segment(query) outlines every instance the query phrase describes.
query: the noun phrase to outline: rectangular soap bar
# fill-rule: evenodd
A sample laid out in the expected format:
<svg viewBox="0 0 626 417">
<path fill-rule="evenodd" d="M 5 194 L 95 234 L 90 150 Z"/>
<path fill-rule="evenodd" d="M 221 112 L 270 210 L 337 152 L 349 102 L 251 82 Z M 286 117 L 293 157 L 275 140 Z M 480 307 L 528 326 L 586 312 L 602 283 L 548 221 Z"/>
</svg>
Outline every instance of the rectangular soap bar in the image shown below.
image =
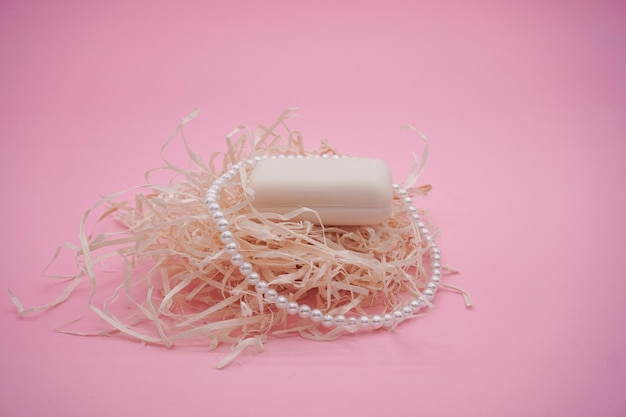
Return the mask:
<svg viewBox="0 0 626 417">
<path fill-rule="evenodd" d="M 277 213 L 283 215 L 299 208 L 306 207 L 316 211 L 324 225 L 368 225 L 381 223 L 391 215 L 393 194 L 391 172 L 387 164 L 381 160 L 368 158 L 322 158 L 302 159 L 276 158 L 259 161 L 254 168 L 250 177 L 250 186 L 254 194 L 252 205 L 262 213 Z M 313 213 L 306 212 L 293 220 L 308 220 L 318 224 L 320 219 Z"/>
</svg>

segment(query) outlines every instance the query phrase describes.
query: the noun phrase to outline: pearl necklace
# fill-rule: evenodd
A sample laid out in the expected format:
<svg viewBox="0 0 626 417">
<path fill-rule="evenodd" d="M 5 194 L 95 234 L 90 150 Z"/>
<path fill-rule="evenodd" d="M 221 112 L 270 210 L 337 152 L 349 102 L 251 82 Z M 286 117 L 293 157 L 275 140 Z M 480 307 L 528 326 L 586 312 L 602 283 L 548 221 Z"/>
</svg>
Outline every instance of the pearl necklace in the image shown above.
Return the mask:
<svg viewBox="0 0 626 417">
<path fill-rule="evenodd" d="M 418 234 L 427 244 L 431 276 L 424 290 L 418 296 L 399 306 L 391 313 L 380 315 L 368 315 L 350 316 L 325 314 L 319 309 L 313 309 L 308 305 L 289 300 L 288 296 L 279 294 L 275 289 L 269 287 L 270 284 L 259 275 L 252 264 L 246 261 L 240 252 L 229 224 L 219 204 L 219 195 L 224 185 L 233 180 L 237 175 L 240 169 L 252 169 L 260 160 L 271 159 L 300 159 L 327 158 L 327 155 L 321 156 L 285 155 L 279 155 L 256 157 L 233 165 L 224 173 L 213 182 L 206 193 L 204 202 L 220 234 L 219 238 L 225 245 L 224 250 L 230 257 L 231 264 L 238 268 L 240 272 L 264 302 L 286 311 L 288 315 L 297 315 L 304 319 L 308 319 L 315 323 L 321 323 L 326 329 L 334 326 L 345 327 L 352 332 L 358 328 L 367 329 L 389 328 L 407 318 L 414 317 L 419 310 L 430 305 L 439 287 L 441 280 L 441 252 L 431 236 L 430 232 L 422 221 L 406 189 L 401 188 L 398 184 L 393 184 L 394 195 L 400 199 L 409 213 L 409 217 L 416 227 Z M 331 158 L 340 158 L 336 155 Z"/>
</svg>

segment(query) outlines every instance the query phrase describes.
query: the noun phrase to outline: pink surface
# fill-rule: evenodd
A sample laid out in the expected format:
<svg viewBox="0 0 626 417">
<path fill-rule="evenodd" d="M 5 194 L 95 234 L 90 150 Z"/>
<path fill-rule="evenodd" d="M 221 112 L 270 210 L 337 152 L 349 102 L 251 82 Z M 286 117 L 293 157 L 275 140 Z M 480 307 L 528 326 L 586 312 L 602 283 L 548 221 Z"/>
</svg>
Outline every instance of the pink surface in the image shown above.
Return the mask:
<svg viewBox="0 0 626 417">
<path fill-rule="evenodd" d="M 623 1 L 459 2 L 245 2 L 3 1 L 0 5 L 0 96 L 2 223 L 0 322 L 0 416 L 30 416 L 369 415 L 480 416 L 626 416 L 626 315 L 624 267 L 626 144 L 626 8 Z M 19 320 L 5 290 L 10 287 L 29 307 L 53 299 L 62 288 L 42 278 L 42 271 L 59 243 L 77 240 L 79 215 L 100 196 L 142 182 L 142 172 L 159 164 L 159 148 L 181 118 L 198 105 L 203 113 L 185 131 L 203 154 L 224 148 L 223 136 L 238 124 L 270 123 L 288 105 L 302 109 L 292 125 L 303 131 L 309 147 L 328 137 L 342 152 L 383 158 L 392 165 L 397 182 L 404 179 L 419 141 L 396 128 L 403 123 L 415 124 L 431 138 L 431 155 L 421 182 L 435 185 L 430 197 L 423 202 L 444 232 L 439 242 L 445 260 L 463 271 L 448 281 L 471 292 L 477 307 L 466 311 L 458 294 L 441 292 L 431 315 L 406 323 L 392 333 L 382 331 L 322 344 L 297 338 L 270 339 L 263 354 L 245 352 L 234 366 L 219 372 L 213 367 L 229 350 L 147 348 L 123 338 L 82 338 L 54 333 L 53 329 L 74 319 L 86 300 L 83 289 L 71 303 L 36 317 Z"/>
</svg>

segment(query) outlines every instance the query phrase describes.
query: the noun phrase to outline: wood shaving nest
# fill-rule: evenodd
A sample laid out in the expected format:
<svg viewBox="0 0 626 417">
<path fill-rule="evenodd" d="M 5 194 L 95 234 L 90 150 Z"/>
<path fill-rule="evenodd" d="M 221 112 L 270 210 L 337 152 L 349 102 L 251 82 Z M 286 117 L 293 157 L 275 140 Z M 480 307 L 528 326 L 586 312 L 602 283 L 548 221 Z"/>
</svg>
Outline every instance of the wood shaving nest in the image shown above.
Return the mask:
<svg viewBox="0 0 626 417">
<path fill-rule="evenodd" d="M 45 310 L 64 302 L 86 278 L 90 286 L 89 308 L 110 326 L 96 334 L 122 333 L 146 343 L 170 346 L 199 342 L 213 349 L 223 343 L 232 344 L 232 352 L 218 364 L 218 369 L 229 363 L 249 345 L 261 350 L 267 337 L 295 333 L 308 339 L 331 340 L 348 331 L 345 327 L 329 329 L 266 304 L 231 263 L 203 201 L 206 189 L 232 164 L 256 156 L 282 154 L 305 155 L 340 155 L 325 140 L 318 149 L 305 149 L 300 132 L 290 129 L 286 122 L 294 108 L 284 111 L 272 125 L 252 131 L 246 128 L 236 128 L 226 137 L 227 151 L 213 153 L 207 161 L 191 149 L 183 133 L 183 126 L 199 114 L 198 109 L 183 119 L 162 148 L 161 153 L 176 139 L 182 139 L 192 166 L 185 170 L 163 159 L 165 166 L 159 169 L 171 173 L 173 180 L 167 185 L 151 182 L 155 169 L 146 173 L 146 184 L 103 198 L 83 214 L 80 225 L 80 245 L 74 247 L 78 273 L 70 277 L 68 286 L 56 300 L 42 306 L 26 309 L 11 292 L 11 298 L 22 316 Z M 331 314 L 382 314 L 390 312 L 419 295 L 427 281 L 428 266 L 423 263 L 427 248 L 408 217 L 405 205 L 395 200 L 392 216 L 382 224 L 371 226 L 325 227 L 258 213 L 251 204 L 253 198 L 246 188 L 246 171 L 241 169 L 241 178 L 224 187 L 221 204 L 243 255 L 279 294 L 289 294 L 289 300 L 308 304 Z M 420 159 L 416 157 L 404 187 L 413 195 L 426 195 L 431 186 L 414 187 L 426 161 L 427 140 L 420 134 L 426 145 Z M 97 302 L 101 280 L 117 280 L 114 288 L 103 300 Z M 93 232 L 87 232 L 88 221 L 99 214 Z M 104 276 L 111 265 L 118 265 L 122 271 Z M 98 225 L 109 229 L 95 233 Z M 88 333 L 62 330 L 83 335 Z M 112 227 L 113 218 L 119 227 Z"/>
</svg>

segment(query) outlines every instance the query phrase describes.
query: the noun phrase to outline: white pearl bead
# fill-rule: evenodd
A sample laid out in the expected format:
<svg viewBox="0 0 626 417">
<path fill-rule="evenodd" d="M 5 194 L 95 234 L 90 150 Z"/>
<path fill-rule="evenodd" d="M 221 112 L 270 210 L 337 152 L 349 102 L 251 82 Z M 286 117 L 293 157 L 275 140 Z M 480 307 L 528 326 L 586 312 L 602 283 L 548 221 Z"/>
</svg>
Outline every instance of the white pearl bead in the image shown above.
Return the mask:
<svg viewBox="0 0 626 417">
<path fill-rule="evenodd" d="M 220 210 L 220 206 L 216 203 L 212 203 L 208 205 L 208 210 L 212 213 Z"/>
<path fill-rule="evenodd" d="M 328 314 L 327 314 L 323 316 L 322 321 L 322 325 L 325 327 L 331 327 L 334 323 L 334 319 L 332 315 Z"/>
<path fill-rule="evenodd" d="M 260 276 L 258 273 L 254 272 L 251 273 L 251 274 L 247 276 L 247 280 L 249 285 L 255 285 L 259 283 L 260 281 Z"/>
<path fill-rule="evenodd" d="M 345 316 L 341 315 L 337 315 L 335 318 L 335 324 L 338 326 L 340 326 L 344 324 L 346 320 Z"/>
<path fill-rule="evenodd" d="M 353 317 L 351 317 L 347 319 L 345 325 L 349 330 L 355 330 L 357 327 L 359 322 L 358 322 L 357 318 Z"/>
<path fill-rule="evenodd" d="M 255 286 L 257 293 L 262 294 L 266 293 L 269 288 L 268 287 L 268 283 L 264 281 L 259 281 Z"/>
<path fill-rule="evenodd" d="M 379 315 L 374 315 L 373 317 L 372 315 L 371 324 L 372 328 L 377 329 L 383 326 L 383 318 Z"/>
<path fill-rule="evenodd" d="M 286 297 L 284 296 L 278 296 L 275 303 L 277 307 L 283 309 L 287 307 L 288 301 Z"/>
<path fill-rule="evenodd" d="M 415 312 L 419 311 L 419 310 L 421 307 L 422 306 L 419 300 L 420 299 L 414 299 L 409 302 L 409 304 L 410 308 Z"/>
<path fill-rule="evenodd" d="M 398 189 L 397 191 L 398 195 L 402 196 L 403 197 L 409 196 L 408 195 L 408 193 L 406 189 Z"/>
<path fill-rule="evenodd" d="M 264 297 L 268 302 L 272 302 L 272 303 L 276 302 L 278 298 L 278 294 L 276 290 L 272 289 L 268 289 L 266 293 L 265 292 Z"/>
<path fill-rule="evenodd" d="M 425 227 L 425 224 L 422 222 L 417 222 L 416 225 L 419 229 L 420 227 L 420 229 Z"/>
<path fill-rule="evenodd" d="M 431 268 L 435 269 L 439 269 L 441 268 L 441 264 L 438 262 L 435 262 L 431 263 Z"/>
<path fill-rule="evenodd" d="M 231 263 L 235 266 L 240 266 L 243 264 L 244 260 L 242 255 L 238 253 L 231 257 Z"/>
<path fill-rule="evenodd" d="M 441 276 L 441 269 L 439 268 L 434 268 L 431 273 L 434 275 L 439 276 Z"/>
<path fill-rule="evenodd" d="M 217 197 L 214 195 L 207 195 L 205 198 L 204 203 L 208 205 L 212 204 L 217 203 Z"/>
<path fill-rule="evenodd" d="M 408 211 L 412 213 L 415 213 L 417 210 L 415 206 L 412 205 L 407 207 Z"/>
<path fill-rule="evenodd" d="M 392 184 L 392 189 L 396 191 L 398 191 L 400 187 L 399 184 L 395 183 Z"/>
<path fill-rule="evenodd" d="M 251 264 L 248 262 L 243 262 L 239 268 L 239 270 L 244 276 L 248 276 L 253 272 L 253 268 Z"/>
<path fill-rule="evenodd" d="M 430 233 L 428 229 L 424 227 L 423 227 L 419 229 L 421 234 L 425 235 L 429 235 Z"/>
<path fill-rule="evenodd" d="M 432 282 L 428 282 L 426 286 L 426 289 L 430 289 L 431 290 L 435 293 L 436 293 L 438 289 L 438 285 L 435 283 L 431 281 Z"/>
<path fill-rule="evenodd" d="M 234 235 L 229 231 L 224 231 L 220 236 L 220 238 L 222 242 L 227 244 L 232 242 L 234 238 Z"/>
<path fill-rule="evenodd" d="M 323 314 L 320 309 L 314 309 L 311 311 L 311 315 L 310 317 L 311 321 L 315 322 L 319 322 L 322 320 Z"/>
<path fill-rule="evenodd" d="M 311 316 L 311 311 L 312 313 L 311 307 L 305 304 L 301 305 L 300 305 L 299 309 L 298 314 L 301 318 L 307 318 Z"/>
<path fill-rule="evenodd" d="M 423 295 L 429 300 L 431 300 L 434 298 L 435 294 L 435 292 L 431 289 L 428 288 L 423 291 Z"/>
<path fill-rule="evenodd" d="M 413 203 L 412 198 L 407 196 L 408 197 L 404 197 L 403 200 L 405 204 L 411 204 Z"/>
<path fill-rule="evenodd" d="M 234 163 L 236 164 L 232 165 L 232 169 L 236 171 L 240 169 L 241 167 L 242 166 L 238 163 Z"/>
<path fill-rule="evenodd" d="M 440 261 L 441 259 L 441 255 L 438 253 L 433 253 L 430 258 L 432 262 L 433 261 Z"/>
<path fill-rule="evenodd" d="M 402 311 L 400 310 L 395 310 L 392 315 L 393 315 L 395 321 L 396 320 L 400 320 L 402 319 L 404 315 Z"/>
<path fill-rule="evenodd" d="M 289 302 L 287 306 L 287 310 L 288 314 L 293 315 L 297 314 L 299 311 L 299 306 L 297 302 L 292 302 L 294 301 L 290 302 Z"/>
<path fill-rule="evenodd" d="M 382 318 L 383 325 L 386 327 L 389 327 L 393 325 L 394 321 L 394 317 L 390 314 L 385 314 Z"/>
<path fill-rule="evenodd" d="M 435 253 L 440 254 L 441 251 L 440 250 L 437 246 L 433 243 L 430 249 L 431 254 L 432 253 Z"/>
<path fill-rule="evenodd" d="M 420 218 L 419 214 L 415 213 L 412 213 L 411 216 L 413 219 L 417 221 L 421 219 Z"/>
<path fill-rule="evenodd" d="M 405 316 L 411 316 L 413 312 L 413 309 L 409 306 L 408 305 L 404 307 L 403 306 L 402 313 Z"/>
<path fill-rule="evenodd" d="M 224 218 L 224 216 L 223 212 L 219 211 L 217 211 L 212 214 L 212 218 L 216 221 L 217 221 Z"/>
<path fill-rule="evenodd" d="M 233 255 L 237 254 L 238 250 L 238 245 L 234 242 L 229 242 L 225 247 L 226 252 L 231 255 Z"/>
<path fill-rule="evenodd" d="M 441 276 L 439 275 L 432 275 L 430 279 L 430 282 L 433 282 L 437 284 L 440 284 L 441 280 Z"/>
<path fill-rule="evenodd" d="M 229 228 L 229 223 L 226 219 L 222 218 L 216 224 L 219 231 L 223 232 L 228 230 Z"/>
<path fill-rule="evenodd" d="M 361 327 L 366 328 L 370 326 L 371 321 L 369 317 L 367 316 L 361 316 L 359 320 Z"/>
</svg>

